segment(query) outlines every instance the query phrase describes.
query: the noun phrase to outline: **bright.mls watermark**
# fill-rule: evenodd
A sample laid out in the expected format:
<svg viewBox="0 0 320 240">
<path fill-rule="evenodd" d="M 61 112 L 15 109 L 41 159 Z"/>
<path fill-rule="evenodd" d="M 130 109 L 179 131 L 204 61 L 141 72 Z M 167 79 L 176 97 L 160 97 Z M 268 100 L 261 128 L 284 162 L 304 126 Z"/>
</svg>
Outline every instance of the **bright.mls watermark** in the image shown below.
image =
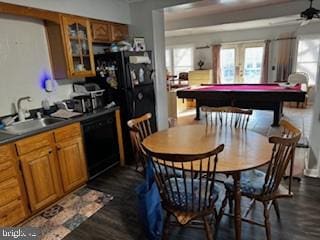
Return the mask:
<svg viewBox="0 0 320 240">
<path fill-rule="evenodd" d="M 40 230 L 39 228 L 25 227 L 10 227 L 6 228 L 0 228 L 0 240 L 36 240 L 40 239 Z"/>
</svg>

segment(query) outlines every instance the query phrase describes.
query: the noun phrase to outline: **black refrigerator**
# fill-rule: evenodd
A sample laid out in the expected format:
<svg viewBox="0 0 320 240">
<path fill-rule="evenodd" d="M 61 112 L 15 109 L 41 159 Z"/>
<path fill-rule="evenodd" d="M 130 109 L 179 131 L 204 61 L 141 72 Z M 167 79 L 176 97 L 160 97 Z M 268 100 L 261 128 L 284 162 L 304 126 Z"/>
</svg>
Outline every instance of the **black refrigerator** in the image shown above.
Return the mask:
<svg viewBox="0 0 320 240">
<path fill-rule="evenodd" d="M 154 71 L 152 61 L 152 55 L 151 51 L 141 52 L 133 52 L 125 51 L 123 52 L 113 52 L 95 55 L 96 77 L 90 78 L 86 78 L 87 82 L 93 82 L 98 84 L 101 88 L 106 90 L 104 94 L 105 102 L 109 104 L 112 100 L 120 107 L 125 150 L 126 152 L 126 159 L 131 159 L 133 155 L 132 154 L 131 142 L 128 128 L 127 121 L 131 119 L 142 115 L 149 112 L 152 114 L 152 118 L 150 122 L 153 133 L 157 130 L 156 122 L 155 107 L 154 78 Z M 114 84 L 114 81 L 110 82 L 110 74 L 114 74 L 117 84 Z"/>
</svg>

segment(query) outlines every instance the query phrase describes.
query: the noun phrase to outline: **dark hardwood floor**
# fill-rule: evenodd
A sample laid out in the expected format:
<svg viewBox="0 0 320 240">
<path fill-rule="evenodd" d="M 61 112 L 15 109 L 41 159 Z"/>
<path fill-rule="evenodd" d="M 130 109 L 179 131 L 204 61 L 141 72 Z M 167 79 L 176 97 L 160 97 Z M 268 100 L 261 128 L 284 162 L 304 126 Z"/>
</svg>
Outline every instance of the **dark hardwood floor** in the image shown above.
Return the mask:
<svg viewBox="0 0 320 240">
<path fill-rule="evenodd" d="M 113 200 L 82 224 L 65 238 L 65 240 L 100 240 L 104 239 L 117 240 L 144 239 L 143 228 L 137 214 L 137 201 L 134 189 L 142 180 L 142 176 L 129 167 L 122 168 L 118 167 L 89 182 L 89 187 L 114 195 Z M 304 178 L 300 183 L 294 182 L 294 191 L 295 195 L 293 199 L 280 199 L 281 221 L 278 221 L 274 212 L 271 213 L 272 231 L 272 240 L 320 240 L 320 179 Z M 201 240 L 205 239 L 204 231 L 196 229 L 184 228 L 172 228 L 170 231 L 170 239 L 197 240 Z M 242 239 L 247 240 L 256 240 L 265 239 L 265 233 L 263 228 L 245 223 L 243 223 Z M 217 238 L 218 240 L 227 239 L 234 239 L 233 230 L 233 221 L 230 217 L 224 216 L 221 223 Z M 253 212 L 253 216 L 263 221 L 261 207 L 257 204 L 256 208 Z M 248 202 L 243 200 L 242 204 L 244 209 Z"/>
</svg>

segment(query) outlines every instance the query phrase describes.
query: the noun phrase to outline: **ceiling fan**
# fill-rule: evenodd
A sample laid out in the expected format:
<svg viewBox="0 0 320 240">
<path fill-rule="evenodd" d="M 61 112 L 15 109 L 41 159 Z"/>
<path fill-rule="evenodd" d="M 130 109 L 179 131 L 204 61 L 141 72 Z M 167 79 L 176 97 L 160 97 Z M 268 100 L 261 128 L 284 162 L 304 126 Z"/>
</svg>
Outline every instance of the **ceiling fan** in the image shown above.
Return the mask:
<svg viewBox="0 0 320 240">
<path fill-rule="evenodd" d="M 310 2 L 310 7 L 304 11 L 300 13 L 300 16 L 302 21 L 301 26 L 303 26 L 307 24 L 312 20 L 315 19 L 319 20 L 320 18 L 320 10 L 313 8 L 313 0 L 309 0 Z"/>
<path fill-rule="evenodd" d="M 276 25 L 291 24 L 295 23 L 300 22 L 300 26 L 304 26 L 311 22 L 312 21 L 320 21 L 320 10 L 313 7 L 313 1 L 315 0 L 309 0 L 310 2 L 310 7 L 300 13 L 300 18 L 287 21 L 283 21 L 272 23 L 270 24 L 272 25 Z"/>
</svg>

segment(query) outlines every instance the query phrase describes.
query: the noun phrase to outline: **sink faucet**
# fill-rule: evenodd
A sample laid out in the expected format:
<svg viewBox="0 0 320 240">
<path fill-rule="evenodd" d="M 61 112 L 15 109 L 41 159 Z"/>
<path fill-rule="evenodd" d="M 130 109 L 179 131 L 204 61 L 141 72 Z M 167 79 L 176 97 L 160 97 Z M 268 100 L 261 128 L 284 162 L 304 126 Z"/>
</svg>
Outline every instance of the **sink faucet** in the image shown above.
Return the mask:
<svg viewBox="0 0 320 240">
<path fill-rule="evenodd" d="M 33 99 L 29 96 L 25 96 L 27 97 L 22 97 L 18 99 L 17 104 L 18 111 L 19 121 L 25 121 L 25 114 L 26 110 L 24 110 L 21 106 L 22 101 L 27 100 L 29 102 L 33 101 L 31 100 Z"/>
</svg>

